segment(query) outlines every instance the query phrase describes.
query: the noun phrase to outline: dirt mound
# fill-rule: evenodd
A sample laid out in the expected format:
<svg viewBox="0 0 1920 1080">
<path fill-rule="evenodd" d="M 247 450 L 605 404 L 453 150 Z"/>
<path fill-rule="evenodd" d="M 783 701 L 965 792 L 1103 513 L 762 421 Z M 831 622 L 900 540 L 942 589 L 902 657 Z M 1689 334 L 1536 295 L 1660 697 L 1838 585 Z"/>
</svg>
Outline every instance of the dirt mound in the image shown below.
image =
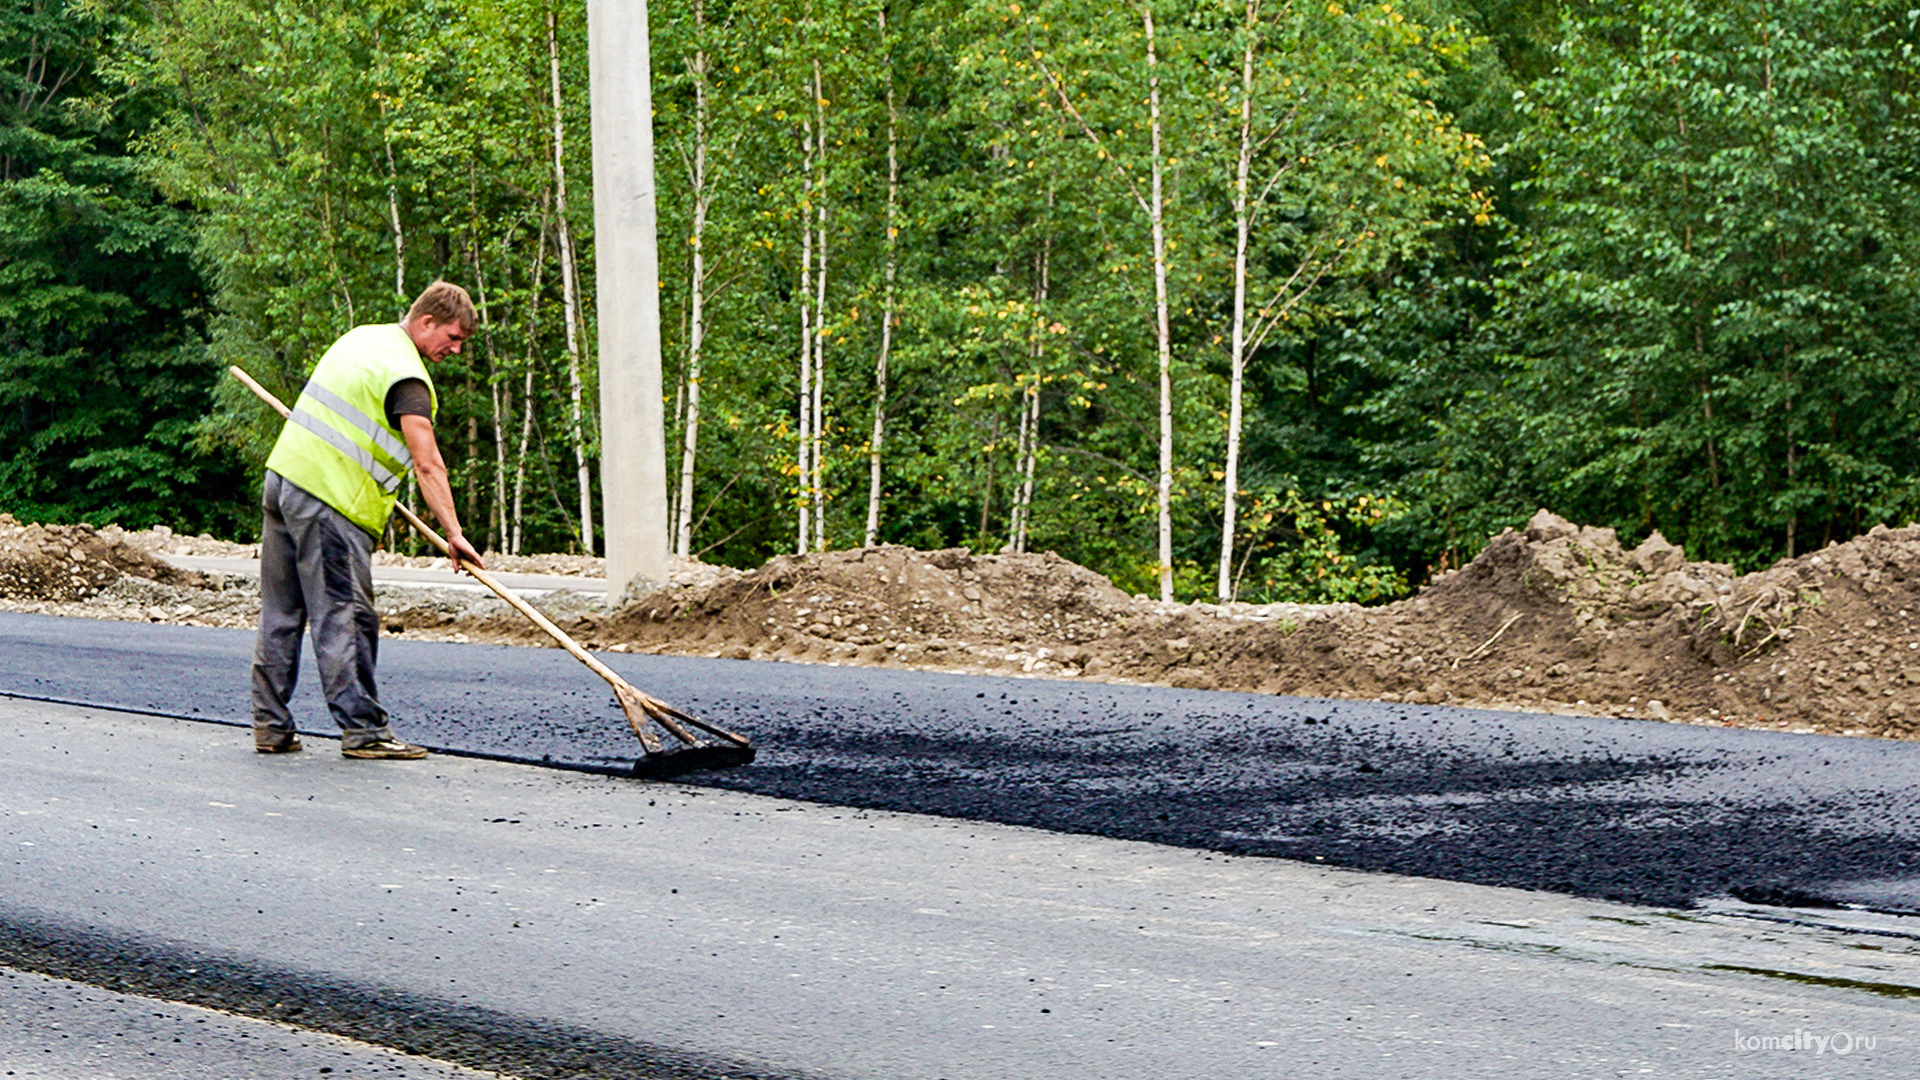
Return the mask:
<svg viewBox="0 0 1920 1080">
<path fill-rule="evenodd" d="M 1543 510 L 1523 530 L 1500 533 L 1470 564 L 1389 606 L 1160 604 L 1126 596 L 1100 575 L 1051 554 L 993 555 L 887 547 L 778 557 L 751 573 L 676 561 L 669 586 L 613 610 L 565 592 L 537 601 L 589 648 L 1163 683 L 1186 687 L 1624 716 L 1920 738 L 1920 527 L 1885 529 L 1742 576 L 1723 564 L 1693 561 L 1657 534 L 1627 551 L 1611 530 L 1578 526 Z M 58 614 L 246 626 L 258 608 L 251 581 L 179 572 L 149 554 L 210 552 L 218 541 L 78 526 L 24 526 L 0 514 L 0 606 Z M 547 644 L 546 638 L 487 596 L 382 587 L 379 603 L 387 632 L 444 639 Z M 598 559 L 535 557 L 494 568 L 601 573 Z"/>
<path fill-rule="evenodd" d="M 127 541 L 126 533 L 112 526 L 102 531 L 91 525 L 22 525 L 10 514 L 0 513 L 0 598 L 69 601 L 91 598 L 126 574 L 167 585 L 189 587 L 203 585 L 202 575 L 177 569 Z"/>
<path fill-rule="evenodd" d="M 1909 735 L 1920 715 L 1920 528 L 1876 529 L 1866 536 L 1741 577 L 1724 564 L 1692 561 L 1656 533 L 1633 551 L 1623 550 L 1612 530 L 1577 526 L 1542 510 L 1524 532 L 1504 531 L 1474 561 L 1403 602 L 1296 626 L 1231 627 L 1187 613 L 1134 622 L 1119 669 L 1180 685 L 1617 715 L 1865 734 Z"/>
<path fill-rule="evenodd" d="M 1102 576 L 1052 554 L 975 556 L 964 548 L 927 552 L 897 546 L 777 557 L 753 572 L 714 576 L 707 583 L 652 592 L 613 613 L 581 615 L 569 626 L 593 647 L 703 653 L 719 656 L 919 665 L 968 669 L 1017 665 L 1021 671 L 1078 671 L 1090 654 L 1074 646 L 1103 637 L 1135 604 Z M 485 634 L 533 642 L 536 638 L 510 617 L 487 625 Z"/>
<path fill-rule="evenodd" d="M 991 556 L 885 548 L 777 558 L 759 570 L 704 587 L 660 590 L 614 613 L 583 613 L 568 627 L 597 648 L 1167 683 L 1175 686 L 1624 716 L 1899 736 L 1920 731 L 1920 528 L 1884 530 L 1741 577 L 1724 564 L 1692 561 L 1657 533 L 1628 551 L 1612 530 L 1578 526 L 1543 510 L 1522 530 L 1496 535 L 1476 559 L 1404 601 L 1371 610 L 1348 605 L 1164 605 L 1126 597 L 1100 576 L 1052 555 Z M 472 634 L 483 639 L 539 640 L 503 618 Z"/>
<path fill-rule="evenodd" d="M 1636 713 L 1654 685 L 1695 666 L 1708 654 L 1733 589 L 1730 567 L 1685 561 L 1684 554 L 1657 534 L 1632 552 L 1624 552 L 1611 529 L 1581 528 L 1542 510 L 1524 532 L 1503 531 L 1468 566 L 1439 578 L 1415 597 L 1381 608 L 1351 611 L 1304 626 L 1288 623 L 1228 632 L 1186 616 L 1135 630 L 1137 663 L 1156 653 L 1167 664 L 1188 653 L 1168 675 L 1195 685 L 1229 685 L 1280 693 L 1353 695 L 1419 703 L 1446 702 L 1531 707 L 1571 706 L 1592 711 Z M 1149 631 L 1179 635 L 1154 647 Z"/>
</svg>

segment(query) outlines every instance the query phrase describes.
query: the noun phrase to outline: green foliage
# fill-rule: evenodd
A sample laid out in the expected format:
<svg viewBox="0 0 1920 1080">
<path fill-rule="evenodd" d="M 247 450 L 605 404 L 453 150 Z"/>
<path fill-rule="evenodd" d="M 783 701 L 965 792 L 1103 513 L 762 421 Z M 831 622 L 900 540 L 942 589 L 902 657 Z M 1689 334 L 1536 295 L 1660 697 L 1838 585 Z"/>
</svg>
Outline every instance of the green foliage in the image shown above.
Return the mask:
<svg viewBox="0 0 1920 1080">
<path fill-rule="evenodd" d="M 1389 528 L 1407 513 L 1407 505 L 1394 497 L 1360 496 L 1312 500 L 1296 489 L 1268 490 L 1255 492 L 1246 509 L 1253 536 L 1246 551 L 1249 562 L 1257 560 L 1258 578 L 1240 582 L 1236 591 L 1240 598 L 1257 603 L 1275 602 L 1324 603 L 1342 602 L 1373 603 L 1403 596 L 1409 586 L 1405 573 L 1383 559 L 1370 542 L 1378 530 Z M 1355 552 L 1354 544 L 1369 545 Z"/>
<path fill-rule="evenodd" d="M 669 469 L 679 464 L 699 332 L 699 443 L 692 503 L 695 553 L 742 566 L 792 548 L 805 487 L 797 466 L 802 310 L 825 363 L 823 478 L 827 545 L 862 543 L 882 314 L 891 311 L 881 540 L 996 550 L 1019 538 L 1103 571 L 1130 592 L 1155 590 L 1160 389 L 1149 174 L 1163 169 L 1177 592 L 1208 596 L 1223 523 L 1244 56 L 1254 47 L 1248 315 L 1272 323 L 1247 356 L 1235 575 L 1241 599 L 1384 601 L 1542 507 L 1635 536 L 1657 527 L 1698 555 L 1750 564 L 1920 513 L 1907 342 L 1916 335 L 1914 15 L 1891 3 L 1670 0 L 1598 5 L 1529 0 L 1164 5 L 994 0 L 660 0 L 652 14 Z M 0 236 L 0 499 L 49 514 L 229 520 L 277 424 L 214 373 L 236 361 L 289 395 L 328 342 L 355 323 L 385 320 L 435 276 L 468 284 L 486 319 L 469 353 L 441 369 L 442 439 L 473 531 L 494 547 L 563 548 L 574 533 L 573 444 L 595 447 L 595 422 L 572 425 L 554 124 L 566 129 L 567 224 L 585 294 L 573 328 L 594 402 L 591 187 L 583 11 L 512 0 L 355 5 L 264 0 L 162 0 L 141 17 L 16 0 L 5 29 Z M 563 101 L 551 103 L 548 16 L 556 27 Z M 698 321 L 692 303 L 696 231 L 702 278 Z M 1146 102 L 1158 90 L 1160 152 Z"/>
<path fill-rule="evenodd" d="M 1752 565 L 1845 536 L 1888 516 L 1914 517 L 1915 439 L 1908 346 L 1920 312 L 1914 287 L 1917 150 L 1912 52 L 1920 31 L 1906 5 L 1824 2 L 1794 3 L 1637 4 L 1624 13 L 1569 19 L 1558 53 L 1561 66 L 1524 100 L 1540 226 L 1517 251 L 1503 316 L 1520 412 L 1519 436 L 1560 513 L 1639 532 L 1655 526 L 1696 552 Z"/>
<path fill-rule="evenodd" d="M 217 285 L 211 347 L 220 364 L 241 364 L 284 399 L 293 395 L 328 344 L 353 325 L 397 319 L 415 293 L 440 276 L 466 283 L 486 317 L 476 345 L 433 372 L 441 393 L 440 438 L 460 489 L 476 494 L 468 530 L 495 548 L 564 549 L 575 534 L 564 324 L 560 309 L 545 7 L 518 0 L 339 7 L 272 0 L 169 0 L 116 57 L 123 79 L 168 95 L 179 105 L 140 142 L 148 172 L 166 193 L 198 208 L 197 256 Z M 585 86 L 583 12 L 568 8 L 560 14 L 572 236 L 590 256 Z M 280 423 L 242 389 L 223 385 L 201 437 L 262 462 Z M 576 328 L 580 340 L 593 341 L 590 307 Z"/>
<path fill-rule="evenodd" d="M 190 262 L 191 222 L 142 179 L 127 147 L 169 102 L 117 82 L 98 63 L 113 35 L 129 25 L 118 12 L 48 0 L 16 0 L 0 10 L 0 507 L 26 520 L 82 520 L 225 531 L 252 514 L 233 459 L 195 449 L 191 430 L 217 372 L 205 354 L 200 280 Z"/>
</svg>

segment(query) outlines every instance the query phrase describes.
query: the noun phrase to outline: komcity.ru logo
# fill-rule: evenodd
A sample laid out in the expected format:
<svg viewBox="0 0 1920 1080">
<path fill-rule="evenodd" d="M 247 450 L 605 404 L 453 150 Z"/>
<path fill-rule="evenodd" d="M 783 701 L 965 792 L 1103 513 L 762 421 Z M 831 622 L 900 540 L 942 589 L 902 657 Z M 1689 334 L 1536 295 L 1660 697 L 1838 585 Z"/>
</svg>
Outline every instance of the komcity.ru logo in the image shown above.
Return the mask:
<svg viewBox="0 0 1920 1080">
<path fill-rule="evenodd" d="M 1876 1037 L 1840 1031 L 1827 1035 L 1817 1035 L 1801 1029 L 1782 1035 L 1744 1034 L 1737 1028 L 1734 1034 L 1733 1045 L 1735 1050 L 1745 1052 L 1769 1051 L 1803 1053 L 1809 1052 L 1818 1057 L 1828 1052 L 1843 1056 L 1859 1051 L 1872 1051 L 1876 1044 Z"/>
</svg>

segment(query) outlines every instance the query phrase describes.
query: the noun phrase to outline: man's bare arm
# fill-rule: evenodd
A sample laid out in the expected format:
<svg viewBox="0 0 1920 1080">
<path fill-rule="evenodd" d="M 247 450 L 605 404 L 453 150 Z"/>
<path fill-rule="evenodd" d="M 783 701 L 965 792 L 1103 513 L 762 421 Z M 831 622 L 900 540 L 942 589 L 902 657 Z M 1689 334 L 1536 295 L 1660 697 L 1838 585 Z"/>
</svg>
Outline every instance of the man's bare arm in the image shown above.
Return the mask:
<svg viewBox="0 0 1920 1080">
<path fill-rule="evenodd" d="M 456 513 L 446 465 L 438 448 L 431 421 L 421 415 L 405 414 L 399 417 L 402 432 L 413 458 L 413 466 L 423 500 L 440 524 L 451 551 L 455 569 L 465 569 L 463 563 L 470 563 L 475 567 L 484 568 L 479 553 L 465 538 Z"/>
</svg>

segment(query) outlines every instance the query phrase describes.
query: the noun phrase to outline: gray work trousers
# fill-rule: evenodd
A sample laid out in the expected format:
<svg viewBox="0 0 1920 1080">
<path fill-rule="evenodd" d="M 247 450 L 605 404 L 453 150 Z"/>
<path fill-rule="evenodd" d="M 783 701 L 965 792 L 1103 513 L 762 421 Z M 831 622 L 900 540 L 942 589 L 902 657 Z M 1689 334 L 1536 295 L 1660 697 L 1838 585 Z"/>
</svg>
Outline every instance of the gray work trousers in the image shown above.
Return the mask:
<svg viewBox="0 0 1920 1080">
<path fill-rule="evenodd" d="M 342 731 L 342 749 L 351 749 L 391 737 L 386 712 L 378 701 L 374 682 L 379 624 L 374 606 L 370 565 L 373 538 L 336 510 L 271 470 L 266 472 L 263 496 L 264 519 L 261 546 L 261 615 L 252 670 L 251 699 L 256 743 L 273 744 L 291 738 L 296 728 L 287 704 L 297 683 L 301 640 L 310 623 L 316 665 L 329 709 Z"/>
</svg>

